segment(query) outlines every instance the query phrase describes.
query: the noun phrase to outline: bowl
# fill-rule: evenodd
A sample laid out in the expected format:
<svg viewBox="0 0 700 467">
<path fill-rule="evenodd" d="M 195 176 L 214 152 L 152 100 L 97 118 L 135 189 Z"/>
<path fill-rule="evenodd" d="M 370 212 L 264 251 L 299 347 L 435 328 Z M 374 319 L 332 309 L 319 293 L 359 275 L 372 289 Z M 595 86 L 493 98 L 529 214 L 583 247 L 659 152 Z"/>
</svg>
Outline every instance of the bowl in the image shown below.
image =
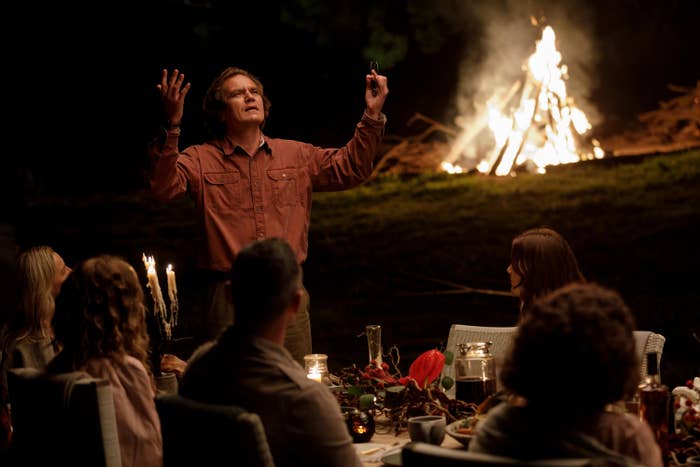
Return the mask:
<svg viewBox="0 0 700 467">
<path fill-rule="evenodd" d="M 446 430 L 447 435 L 448 435 L 462 444 L 467 448 L 473 436 L 473 434 L 465 433 L 461 433 L 457 430 L 463 429 L 467 429 L 471 428 L 472 432 L 473 433 L 476 423 L 476 419 L 473 417 L 469 417 L 465 419 L 461 419 L 447 425 Z"/>
</svg>

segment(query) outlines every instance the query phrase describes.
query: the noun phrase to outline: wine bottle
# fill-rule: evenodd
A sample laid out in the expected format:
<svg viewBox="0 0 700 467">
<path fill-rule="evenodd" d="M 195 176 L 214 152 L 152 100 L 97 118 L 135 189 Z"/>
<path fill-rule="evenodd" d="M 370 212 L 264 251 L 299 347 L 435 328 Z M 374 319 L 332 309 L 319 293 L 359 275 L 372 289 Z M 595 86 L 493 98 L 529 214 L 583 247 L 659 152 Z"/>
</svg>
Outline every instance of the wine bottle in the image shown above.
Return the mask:
<svg viewBox="0 0 700 467">
<path fill-rule="evenodd" d="M 664 459 L 666 459 L 668 451 L 669 423 L 669 410 L 670 392 L 668 387 L 661 383 L 659 371 L 657 353 L 646 353 L 647 369 L 647 376 L 642 384 L 639 385 L 638 395 L 639 397 L 639 411 L 640 419 L 649 425 L 663 453 Z"/>
</svg>

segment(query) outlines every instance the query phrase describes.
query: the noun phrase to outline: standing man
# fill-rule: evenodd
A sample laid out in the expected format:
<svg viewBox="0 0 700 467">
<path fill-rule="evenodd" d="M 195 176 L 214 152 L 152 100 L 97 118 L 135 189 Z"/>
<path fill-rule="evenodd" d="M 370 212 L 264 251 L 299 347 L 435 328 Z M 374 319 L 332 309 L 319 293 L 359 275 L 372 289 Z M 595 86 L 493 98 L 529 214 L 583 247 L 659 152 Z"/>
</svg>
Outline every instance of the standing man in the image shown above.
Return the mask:
<svg viewBox="0 0 700 467">
<path fill-rule="evenodd" d="M 260 81 L 246 70 L 229 66 L 214 80 L 205 96 L 203 107 L 207 125 L 214 138 L 203 144 L 191 146 L 180 152 L 178 145 L 185 98 L 190 88 L 179 71 L 163 70 L 161 81 L 157 86 L 161 96 L 166 122 L 163 136 L 149 147 L 152 159 L 151 190 L 159 198 L 167 200 L 186 193 L 195 201 L 202 243 L 198 247 L 198 265 L 206 279 L 203 294 L 203 308 L 196 325 L 195 336 L 199 342 L 214 338 L 234 320 L 233 306 L 227 298 L 228 273 L 238 252 L 249 243 L 269 237 L 281 237 L 290 244 L 299 263 L 303 264 L 307 254 L 312 191 L 334 191 L 352 188 L 367 180 L 373 170 L 373 161 L 384 131 L 386 117 L 381 111 L 388 93 L 387 78 L 373 70 L 366 76 L 365 95 L 366 109 L 351 140 L 342 148 L 320 148 L 307 143 L 267 137 L 262 131 L 271 106 Z M 285 345 L 296 361 L 302 363 L 304 354 L 312 353 L 308 293 L 300 310 L 287 329 Z"/>
</svg>

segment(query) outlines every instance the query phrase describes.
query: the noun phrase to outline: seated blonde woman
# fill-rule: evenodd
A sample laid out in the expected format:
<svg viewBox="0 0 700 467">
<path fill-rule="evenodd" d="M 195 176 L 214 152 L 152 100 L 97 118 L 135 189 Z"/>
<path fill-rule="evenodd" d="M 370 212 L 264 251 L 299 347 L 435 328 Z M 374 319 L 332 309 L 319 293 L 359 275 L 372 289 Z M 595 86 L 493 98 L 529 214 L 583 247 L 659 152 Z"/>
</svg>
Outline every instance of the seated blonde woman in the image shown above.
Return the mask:
<svg viewBox="0 0 700 467">
<path fill-rule="evenodd" d="M 61 256 L 48 246 L 37 246 L 22 252 L 17 258 L 18 307 L 14 311 L 9 322 L 2 332 L 2 369 L 29 367 L 43 370 L 56 353 L 52 323 L 55 309 L 55 299 L 59 293 L 62 285 L 71 271 Z"/>
<path fill-rule="evenodd" d="M 7 391 L 6 370 L 13 368 L 33 368 L 44 370 L 49 361 L 55 356 L 57 350 L 51 321 L 54 315 L 55 305 L 54 301 L 71 269 L 65 263 L 62 257 L 48 246 L 35 246 L 21 253 L 16 260 L 16 279 L 18 306 L 9 311 L 9 319 L 0 332 L 0 453 L 9 448 L 11 440 L 12 425 L 9 407 L 9 396 Z"/>
</svg>

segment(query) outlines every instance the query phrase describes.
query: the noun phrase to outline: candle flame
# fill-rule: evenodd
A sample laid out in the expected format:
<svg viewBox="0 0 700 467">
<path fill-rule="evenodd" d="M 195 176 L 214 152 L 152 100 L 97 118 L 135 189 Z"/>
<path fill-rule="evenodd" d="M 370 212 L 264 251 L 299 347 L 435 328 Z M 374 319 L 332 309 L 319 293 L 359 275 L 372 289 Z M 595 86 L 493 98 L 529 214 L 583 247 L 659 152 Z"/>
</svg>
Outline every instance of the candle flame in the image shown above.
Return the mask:
<svg viewBox="0 0 700 467">
<path fill-rule="evenodd" d="M 320 383 L 322 380 L 322 374 L 319 368 L 317 367 L 312 367 L 308 369 L 307 378 L 316 381 Z"/>
<path fill-rule="evenodd" d="M 171 339 L 173 329 L 176 324 L 178 311 L 177 294 L 174 277 L 174 271 L 172 271 L 172 265 L 168 264 L 166 271 L 168 282 L 168 293 L 170 301 L 170 313 L 168 313 L 160 286 L 156 268 L 156 262 L 153 256 L 147 256 L 142 252 L 142 258 L 147 275 L 147 287 L 150 289 L 153 300 L 153 311 L 160 321 L 162 331 L 167 339 Z"/>
</svg>

